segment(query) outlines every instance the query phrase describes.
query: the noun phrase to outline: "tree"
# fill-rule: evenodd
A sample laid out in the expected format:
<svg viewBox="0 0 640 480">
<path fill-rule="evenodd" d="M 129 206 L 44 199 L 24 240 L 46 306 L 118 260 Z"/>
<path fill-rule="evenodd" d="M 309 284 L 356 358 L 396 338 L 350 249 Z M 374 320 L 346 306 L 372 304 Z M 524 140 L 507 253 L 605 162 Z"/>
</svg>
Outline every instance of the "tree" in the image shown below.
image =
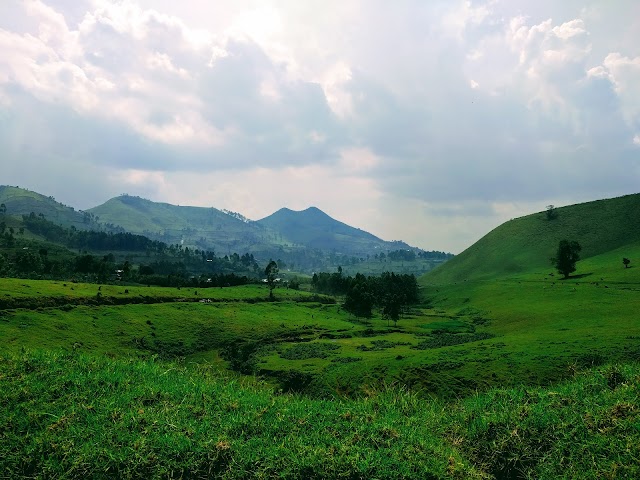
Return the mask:
<svg viewBox="0 0 640 480">
<path fill-rule="evenodd" d="M 276 285 L 277 277 L 279 270 L 278 266 L 276 262 L 271 259 L 265 270 L 266 282 L 268 286 L 269 290 L 270 300 L 274 299 L 273 293 L 273 289 L 274 289 Z"/>
<path fill-rule="evenodd" d="M 623 258 L 623 260 L 622 260 L 625 267 L 626 268 L 628 268 L 631 261 L 627 258 Z"/>
<path fill-rule="evenodd" d="M 397 326 L 397 322 L 399 318 L 402 309 L 403 301 L 402 296 L 394 293 L 390 293 L 384 297 L 383 301 L 382 310 L 382 317 L 388 321 L 390 320 L 394 321 L 395 326 Z"/>
<path fill-rule="evenodd" d="M 566 280 L 576 269 L 575 264 L 580 259 L 579 252 L 581 251 L 581 247 L 578 242 L 574 241 L 562 240 L 559 243 L 557 252 L 553 262 L 558 272 L 562 274 Z"/>
<path fill-rule="evenodd" d="M 6 214 L 7 208 L 5 204 L 3 203 L 1 203 L 0 206 L 0 213 L 2 214 Z"/>
<path fill-rule="evenodd" d="M 546 219 L 549 220 L 553 220 L 557 218 L 558 216 L 557 210 L 555 206 L 553 205 L 548 205 L 546 208 Z"/>
<path fill-rule="evenodd" d="M 346 310 L 357 316 L 370 317 L 372 313 L 372 308 L 374 304 L 374 296 L 372 290 L 375 284 L 371 279 L 367 279 L 363 274 L 357 273 L 355 278 L 352 282 L 350 276 L 348 280 L 351 285 L 345 296 L 345 301 L 343 305 Z"/>
</svg>

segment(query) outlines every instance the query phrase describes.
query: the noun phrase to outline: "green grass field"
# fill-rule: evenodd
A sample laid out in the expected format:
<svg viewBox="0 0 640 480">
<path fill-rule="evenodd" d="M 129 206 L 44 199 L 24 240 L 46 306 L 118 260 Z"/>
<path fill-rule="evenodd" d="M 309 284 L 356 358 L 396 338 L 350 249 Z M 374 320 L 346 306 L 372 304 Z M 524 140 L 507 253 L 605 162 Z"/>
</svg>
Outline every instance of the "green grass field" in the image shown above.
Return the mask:
<svg viewBox="0 0 640 480">
<path fill-rule="evenodd" d="M 395 326 L 377 316 L 360 320 L 333 303 L 320 303 L 309 293 L 277 288 L 275 303 L 267 302 L 268 289 L 259 285 L 213 289 L 102 286 L 100 304 L 95 303 L 99 286 L 90 284 L 2 279 L 0 290 L 0 302 L 12 300 L 14 309 L 5 310 L 0 318 L 0 332 L 7 350 L 60 347 L 89 353 L 146 357 L 156 354 L 164 358 L 184 357 L 188 362 L 214 362 L 218 367 L 238 373 L 262 376 L 279 389 L 306 393 L 318 397 L 358 396 L 390 384 L 416 389 L 420 394 L 453 399 L 497 386 L 546 385 L 568 378 L 575 369 L 611 362 L 640 359 L 640 324 L 635 313 L 640 310 L 639 284 L 634 268 L 624 268 L 617 250 L 579 263 L 576 277 L 561 281 L 547 270 L 486 281 L 463 282 L 445 286 L 422 282 L 423 304 L 410 309 Z"/>
<path fill-rule="evenodd" d="M 546 388 L 498 389 L 451 403 L 422 398 L 404 389 L 382 389 L 357 400 L 316 400 L 294 395 L 274 395 L 266 385 L 225 376 L 205 365 L 190 369 L 178 364 L 154 361 L 120 360 L 70 353 L 37 352 L 0 356 L 0 469 L 7 478 L 278 478 L 427 479 L 450 478 L 582 478 L 636 478 L 640 473 L 639 386 L 640 366 L 608 366 L 575 377 L 569 382 Z"/>
</svg>

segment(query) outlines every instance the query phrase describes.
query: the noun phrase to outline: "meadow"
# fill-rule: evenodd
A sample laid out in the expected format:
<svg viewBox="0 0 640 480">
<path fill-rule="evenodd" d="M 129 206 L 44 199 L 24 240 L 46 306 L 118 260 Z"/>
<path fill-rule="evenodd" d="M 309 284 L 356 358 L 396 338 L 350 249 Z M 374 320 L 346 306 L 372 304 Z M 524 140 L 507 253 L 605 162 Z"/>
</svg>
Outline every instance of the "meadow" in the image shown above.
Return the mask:
<svg viewBox="0 0 640 480">
<path fill-rule="evenodd" d="M 640 326 L 635 315 L 640 309 L 636 269 L 613 264 L 617 252 L 585 260 L 579 271 L 589 272 L 561 281 L 549 269 L 517 276 L 444 285 L 429 284 L 422 280 L 421 293 L 422 303 L 409 308 L 395 325 L 376 314 L 370 318 L 354 317 L 330 297 L 278 287 L 275 302 L 268 302 L 268 289 L 261 285 L 204 289 L 85 284 L 3 278 L 0 290 L 0 304 L 6 305 L 0 317 L 0 332 L 4 348 L 11 351 L 42 348 L 144 358 L 156 355 L 168 360 L 180 358 L 187 363 L 212 363 L 235 374 L 258 375 L 283 392 L 297 392 L 320 398 L 359 397 L 369 391 L 393 385 L 415 389 L 420 395 L 449 399 L 460 398 L 477 391 L 524 384 L 545 386 L 570 377 L 575 369 L 640 358 Z"/>
</svg>

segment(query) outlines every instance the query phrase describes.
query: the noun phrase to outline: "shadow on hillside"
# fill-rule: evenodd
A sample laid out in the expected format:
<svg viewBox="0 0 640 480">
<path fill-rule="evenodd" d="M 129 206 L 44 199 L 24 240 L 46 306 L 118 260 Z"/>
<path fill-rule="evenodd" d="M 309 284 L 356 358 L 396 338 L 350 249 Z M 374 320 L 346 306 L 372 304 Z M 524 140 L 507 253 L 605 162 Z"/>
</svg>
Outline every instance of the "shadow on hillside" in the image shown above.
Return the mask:
<svg viewBox="0 0 640 480">
<path fill-rule="evenodd" d="M 575 279 L 579 279 L 587 277 L 593 275 L 593 273 L 583 273 L 585 274 L 571 275 L 564 279 L 563 280 Z"/>
</svg>

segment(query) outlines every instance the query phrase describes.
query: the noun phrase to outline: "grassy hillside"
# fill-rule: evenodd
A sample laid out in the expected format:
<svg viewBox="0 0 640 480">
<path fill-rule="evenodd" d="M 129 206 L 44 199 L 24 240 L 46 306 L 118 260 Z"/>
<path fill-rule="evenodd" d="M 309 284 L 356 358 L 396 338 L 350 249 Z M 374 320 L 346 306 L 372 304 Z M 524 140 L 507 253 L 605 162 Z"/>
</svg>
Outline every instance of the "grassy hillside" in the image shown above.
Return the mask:
<svg viewBox="0 0 640 480">
<path fill-rule="evenodd" d="M 42 213 L 47 219 L 55 223 L 68 227 L 74 226 L 79 229 L 88 229 L 96 226 L 90 217 L 83 212 L 77 211 L 56 201 L 53 197 L 48 197 L 41 194 L 17 187 L 7 186 L 0 186 L 0 204 L 4 203 L 7 209 L 6 216 L 17 216 L 28 215 L 32 212 L 38 214 Z"/>
<path fill-rule="evenodd" d="M 411 310 L 394 326 L 377 316 L 365 320 L 353 317 L 339 307 L 292 290 L 276 289 L 277 302 L 267 302 L 268 290 L 263 286 L 200 290 L 134 287 L 102 286 L 103 304 L 86 305 L 97 293 L 98 285 L 5 279 L 0 284 L 0 298 L 22 302 L 0 310 L 0 469 L 10 478 L 56 477 L 73 478 L 501 478 L 638 478 L 640 451 L 638 396 L 640 392 L 640 328 L 636 314 L 640 310 L 639 241 L 578 262 L 578 275 L 562 282 L 547 272 L 532 271 L 489 281 L 471 281 L 443 286 L 423 283 L 424 304 Z M 150 304 L 118 303 L 126 298 L 147 300 Z M 623 267 L 622 256 L 632 259 L 630 268 Z"/>
<path fill-rule="evenodd" d="M 557 209 L 558 217 L 548 221 L 544 211 L 509 221 L 496 228 L 473 245 L 440 267 L 426 274 L 424 282 L 442 284 L 458 282 L 466 280 L 488 279 L 534 271 L 553 271 L 550 260 L 555 254 L 559 241 L 565 239 L 578 241 L 582 247 L 581 258 L 587 258 L 620 248 L 627 244 L 640 240 L 640 193 L 617 198 L 590 202 L 564 207 Z"/>
<path fill-rule="evenodd" d="M 101 205 L 88 210 L 99 217 L 100 222 L 117 225 L 132 233 L 142 234 L 169 244 L 184 243 L 185 246 L 194 246 L 205 249 L 214 250 L 220 255 L 236 252 L 242 253 L 250 251 L 252 246 L 267 241 L 268 232 L 253 223 L 247 223 L 214 208 L 179 206 L 163 203 L 154 202 L 134 196 L 123 195 L 112 199 Z"/>
</svg>

